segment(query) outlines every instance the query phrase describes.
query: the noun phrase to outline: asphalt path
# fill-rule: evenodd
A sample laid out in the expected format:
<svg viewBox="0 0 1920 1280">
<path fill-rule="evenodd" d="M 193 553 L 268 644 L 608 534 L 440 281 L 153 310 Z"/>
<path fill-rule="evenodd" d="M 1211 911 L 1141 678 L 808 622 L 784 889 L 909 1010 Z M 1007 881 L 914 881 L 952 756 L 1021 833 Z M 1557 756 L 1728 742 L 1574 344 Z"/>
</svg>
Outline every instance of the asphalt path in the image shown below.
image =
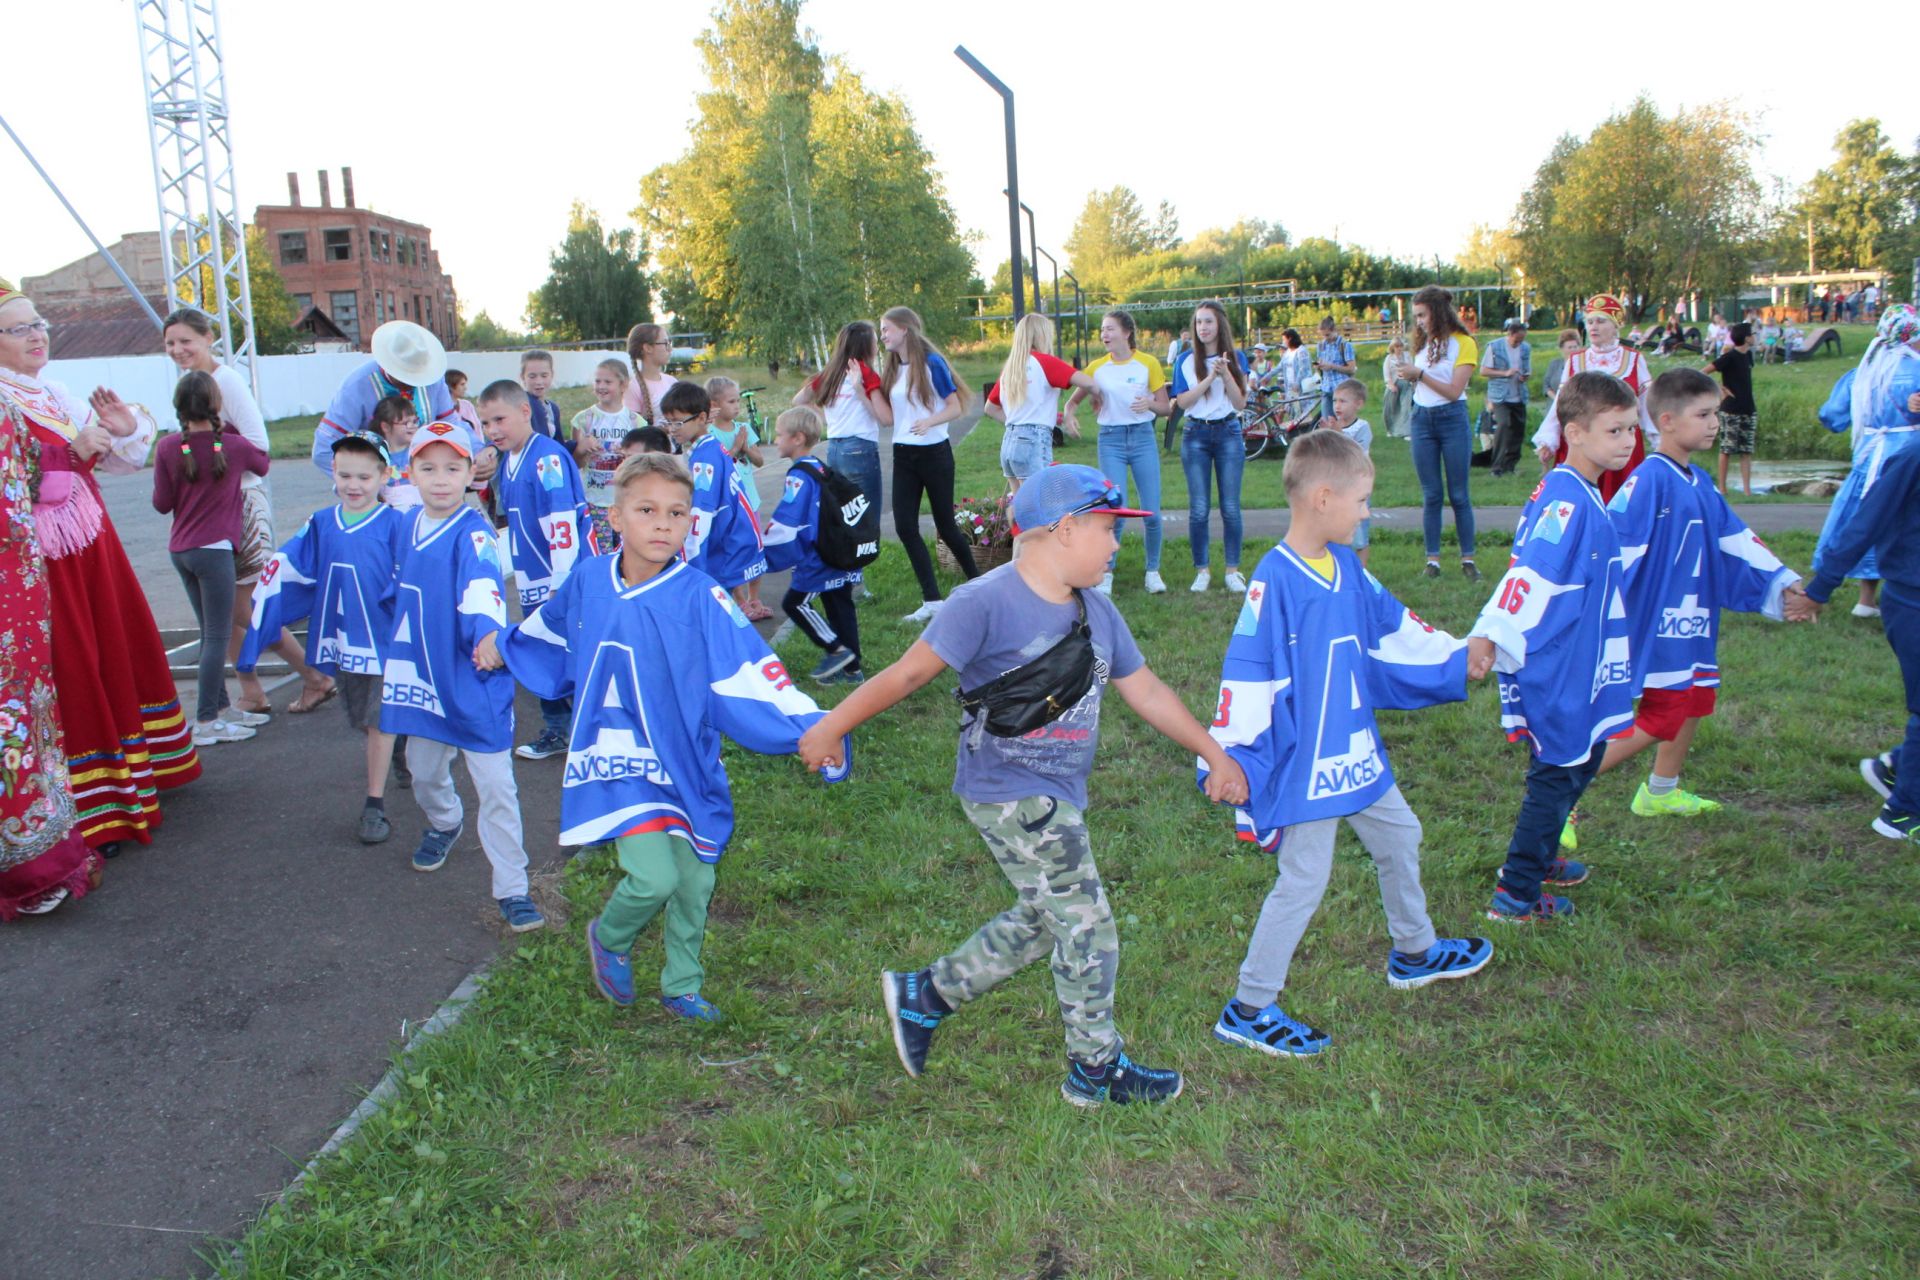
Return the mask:
<svg viewBox="0 0 1920 1280">
<path fill-rule="evenodd" d="M 504 938 L 472 826 L 439 874 L 414 874 L 406 858 L 424 822 L 407 791 L 389 789 L 394 839 L 369 849 L 355 842 L 362 745 L 335 701 L 306 716 L 276 715 L 254 741 L 206 750 L 202 779 L 163 798 L 164 823 L 153 842 L 109 862 L 104 886 L 81 903 L 0 929 L 0 1040 L 7 1048 L 0 1065 L 0 1277 L 13 1280 L 204 1275 L 198 1251 L 217 1247 L 290 1180 L 385 1070 L 407 1024 L 426 1019 L 469 972 L 496 953 Z M 108 506 L 163 627 L 190 626 L 191 614 L 165 553 L 166 521 L 149 508 L 149 476 L 108 478 Z M 517 763 L 526 842 L 536 877 L 559 866 L 557 761 Z M 302 460 L 283 460 L 274 472 L 277 526 L 283 538 L 330 498 L 324 476 Z M 1819 527 L 1825 504 L 1750 505 L 1741 512 L 1758 531 Z M 1247 512 L 1250 539 L 1283 535 L 1285 512 Z M 1512 525 L 1517 508 L 1480 508 L 1483 525 Z M 538 724 L 536 704 L 523 694 L 516 712 L 520 725 Z M 783 468 L 761 470 L 762 491 L 775 495 Z M 1418 527 L 1417 511 L 1380 513 L 1403 528 Z M 763 595 L 776 604 L 785 582 L 772 580 Z M 296 690 L 287 686 L 273 697 L 282 710 Z M 1170 531 L 1181 531 L 1185 512 L 1169 512 Z"/>
</svg>

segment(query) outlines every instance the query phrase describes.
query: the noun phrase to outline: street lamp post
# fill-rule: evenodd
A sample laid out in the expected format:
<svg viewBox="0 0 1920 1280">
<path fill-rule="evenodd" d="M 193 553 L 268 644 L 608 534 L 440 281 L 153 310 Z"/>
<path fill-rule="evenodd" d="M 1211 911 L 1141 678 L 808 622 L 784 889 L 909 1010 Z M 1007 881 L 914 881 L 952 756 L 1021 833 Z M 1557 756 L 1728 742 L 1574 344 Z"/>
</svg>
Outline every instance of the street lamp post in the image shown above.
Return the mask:
<svg viewBox="0 0 1920 1280">
<path fill-rule="evenodd" d="M 1072 284 L 1075 292 L 1076 306 L 1076 332 L 1077 352 L 1076 367 L 1084 367 L 1086 339 L 1084 290 L 1071 271 L 1062 272 Z"/>
<path fill-rule="evenodd" d="M 1012 314 L 1016 322 L 1024 315 L 1022 263 L 1019 235 L 1019 210 L 1015 129 L 1014 96 L 1010 88 L 989 70 L 963 46 L 956 46 L 954 54 L 1003 98 L 1010 236 L 1010 279 L 1012 287 Z"/>
<path fill-rule="evenodd" d="M 1037 239 L 1034 214 L 1029 206 L 1016 200 L 1017 208 L 1026 215 L 1028 230 L 1028 261 L 1031 265 L 1032 277 L 1031 285 L 1033 304 L 1036 309 L 1044 310 L 1041 303 L 1041 283 L 1038 268 L 1038 259 L 1041 253 L 1037 248 Z M 1009 190 L 1002 190 L 1011 200 L 1015 199 L 1013 193 Z"/>
</svg>

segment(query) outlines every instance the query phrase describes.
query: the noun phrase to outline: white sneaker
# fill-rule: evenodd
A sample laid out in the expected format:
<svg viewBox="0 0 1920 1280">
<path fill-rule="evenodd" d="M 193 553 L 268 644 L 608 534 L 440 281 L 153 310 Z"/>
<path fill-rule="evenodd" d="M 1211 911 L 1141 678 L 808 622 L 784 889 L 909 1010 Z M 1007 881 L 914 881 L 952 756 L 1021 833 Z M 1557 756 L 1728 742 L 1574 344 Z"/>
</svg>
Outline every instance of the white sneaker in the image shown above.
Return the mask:
<svg viewBox="0 0 1920 1280">
<path fill-rule="evenodd" d="M 1114 575 L 1110 572 L 1103 576 L 1102 580 L 1095 589 L 1105 595 L 1111 595 L 1114 581 Z"/>
<path fill-rule="evenodd" d="M 1145 574 L 1145 589 L 1148 594 L 1160 594 L 1165 593 L 1167 589 L 1165 581 L 1159 572 L 1150 570 Z"/>
<path fill-rule="evenodd" d="M 247 711 L 237 706 L 229 706 L 223 710 L 221 718 L 232 724 L 247 727 L 257 727 L 269 723 L 271 718 L 268 714 Z"/>
<path fill-rule="evenodd" d="M 915 611 L 903 617 L 902 621 L 919 623 L 924 624 L 932 620 L 940 610 L 945 601 L 926 601 Z"/>
<path fill-rule="evenodd" d="M 1203 593 L 1207 591 L 1210 585 L 1210 571 L 1203 569 L 1198 572 L 1190 588 L 1193 593 Z"/>
<path fill-rule="evenodd" d="M 1881 610 L 1877 607 L 1856 603 L 1851 610 L 1851 615 L 1857 618 L 1876 618 L 1881 616 Z"/>
<path fill-rule="evenodd" d="M 1247 589 L 1247 584 L 1243 575 L 1237 571 L 1229 571 L 1223 580 L 1225 588 L 1231 593 L 1238 594 L 1244 594 Z"/>
<path fill-rule="evenodd" d="M 192 735 L 195 747 L 213 745 L 219 743 L 241 741 L 253 738 L 257 730 L 221 719 L 216 719 L 210 722 L 197 722 Z"/>
</svg>

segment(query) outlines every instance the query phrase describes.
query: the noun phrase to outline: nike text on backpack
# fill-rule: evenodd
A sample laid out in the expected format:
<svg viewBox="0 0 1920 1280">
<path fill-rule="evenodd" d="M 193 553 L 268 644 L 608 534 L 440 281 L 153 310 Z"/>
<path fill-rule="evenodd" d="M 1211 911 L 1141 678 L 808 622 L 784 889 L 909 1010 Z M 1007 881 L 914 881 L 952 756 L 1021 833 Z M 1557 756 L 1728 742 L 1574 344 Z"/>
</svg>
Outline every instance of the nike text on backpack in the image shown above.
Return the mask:
<svg viewBox="0 0 1920 1280">
<path fill-rule="evenodd" d="M 820 463 L 818 471 L 822 494 L 819 509 L 815 546 L 819 558 L 827 567 L 844 570 L 860 570 L 878 557 L 880 538 L 880 512 L 853 480 Z"/>
</svg>

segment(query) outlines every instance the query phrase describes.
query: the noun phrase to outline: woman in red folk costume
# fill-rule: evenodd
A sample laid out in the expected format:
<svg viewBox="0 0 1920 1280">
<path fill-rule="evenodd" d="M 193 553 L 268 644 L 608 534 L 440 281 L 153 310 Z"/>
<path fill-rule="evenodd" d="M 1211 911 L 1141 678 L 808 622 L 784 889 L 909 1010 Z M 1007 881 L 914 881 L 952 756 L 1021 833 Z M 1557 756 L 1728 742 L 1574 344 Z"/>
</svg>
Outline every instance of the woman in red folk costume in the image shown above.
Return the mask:
<svg viewBox="0 0 1920 1280">
<path fill-rule="evenodd" d="M 51 600 L 51 667 L 77 824 L 86 844 L 110 857 L 126 838 L 148 843 L 161 817 L 157 793 L 193 780 L 201 770 L 154 618 L 101 498 L 93 473 L 97 465 L 124 471 L 138 468 L 151 441 L 151 425 L 122 412 L 105 425 L 57 384 L 39 378 L 50 357 L 49 328 L 28 298 L 0 281 L 0 409 L 25 422 L 31 434 L 30 460 L 38 470 L 31 509 Z"/>
<path fill-rule="evenodd" d="M 1625 305 L 1613 295 L 1600 294 L 1586 302 L 1588 347 L 1570 357 L 1564 374 L 1567 379 L 1580 372 L 1605 372 L 1625 382 L 1635 393 L 1639 403 L 1640 427 L 1629 461 L 1621 471 L 1603 473 L 1598 484 L 1604 501 L 1610 499 L 1649 451 L 1658 447 L 1659 432 L 1647 413 L 1646 400 L 1653 379 L 1642 353 L 1620 342 L 1620 325 L 1625 317 Z M 1567 450 L 1555 404 L 1550 401 L 1542 425 L 1532 439 L 1545 470 L 1565 461 Z"/>
</svg>

